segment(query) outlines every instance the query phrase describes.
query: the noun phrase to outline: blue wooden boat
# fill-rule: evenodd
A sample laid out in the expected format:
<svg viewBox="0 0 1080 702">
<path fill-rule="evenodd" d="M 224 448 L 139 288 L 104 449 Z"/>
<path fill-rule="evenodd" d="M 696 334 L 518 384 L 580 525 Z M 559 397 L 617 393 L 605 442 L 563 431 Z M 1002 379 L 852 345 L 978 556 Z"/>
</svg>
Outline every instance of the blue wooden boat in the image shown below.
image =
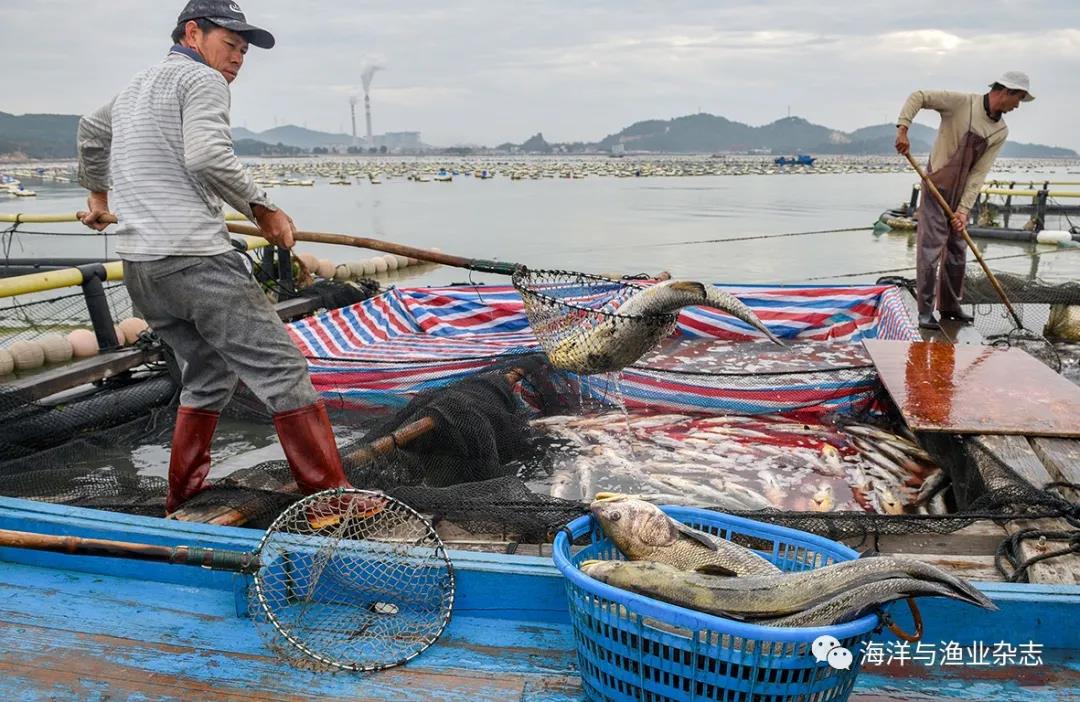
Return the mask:
<svg viewBox="0 0 1080 702">
<path fill-rule="evenodd" d="M 806 154 L 799 154 L 799 155 L 787 157 L 781 156 L 774 159 L 774 164 L 781 166 L 791 165 L 812 166 L 816 160 L 816 158 Z"/>
<path fill-rule="evenodd" d="M 459 578 L 453 620 L 439 641 L 406 666 L 368 675 L 307 672 L 282 664 L 263 643 L 247 618 L 245 576 L 164 564 L 3 548 L 0 552 L 0 639 L 4 654 L 0 659 L 0 700 L 330 700 L 579 700 L 582 692 L 562 577 L 548 557 L 450 551 Z M 1080 696 L 1080 586 L 979 583 L 980 588 L 1000 606 L 999 612 L 985 612 L 951 601 L 922 599 L 926 644 L 959 646 L 1037 643 L 1037 665 L 927 665 L 897 658 L 882 665 L 863 665 L 851 700 L 1062 700 Z M 0 528 L 148 543 L 251 550 L 262 532 L 133 516 L 0 497 Z M 873 638 L 889 651 L 896 642 L 887 632 Z"/>
</svg>

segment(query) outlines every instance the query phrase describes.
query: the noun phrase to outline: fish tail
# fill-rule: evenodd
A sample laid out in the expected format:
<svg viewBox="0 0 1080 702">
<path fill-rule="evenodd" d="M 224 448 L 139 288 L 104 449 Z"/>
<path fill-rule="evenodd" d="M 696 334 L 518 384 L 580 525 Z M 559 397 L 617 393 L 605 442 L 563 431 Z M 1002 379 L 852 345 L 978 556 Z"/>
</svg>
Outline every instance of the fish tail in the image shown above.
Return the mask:
<svg viewBox="0 0 1080 702">
<path fill-rule="evenodd" d="M 786 346 L 757 316 L 750 308 L 733 295 L 712 285 L 705 285 L 705 305 L 724 311 L 749 324 L 761 332 L 773 342 L 782 346 Z"/>
</svg>

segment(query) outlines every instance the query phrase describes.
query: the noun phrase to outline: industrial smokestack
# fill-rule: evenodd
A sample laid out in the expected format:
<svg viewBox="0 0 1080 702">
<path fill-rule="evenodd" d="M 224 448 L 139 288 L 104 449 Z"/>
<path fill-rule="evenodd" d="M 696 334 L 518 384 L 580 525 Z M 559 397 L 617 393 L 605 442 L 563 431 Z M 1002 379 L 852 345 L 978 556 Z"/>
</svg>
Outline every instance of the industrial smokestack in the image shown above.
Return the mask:
<svg viewBox="0 0 1080 702">
<path fill-rule="evenodd" d="M 359 99 L 355 96 L 350 97 L 352 145 L 354 147 L 358 146 L 358 143 L 356 127 L 356 107 Z"/>
<path fill-rule="evenodd" d="M 368 148 L 374 146 L 370 102 L 370 87 L 375 73 L 384 67 L 376 64 L 370 64 L 363 69 L 361 76 L 364 95 L 364 100 L 366 124 L 366 138 Z"/>
</svg>

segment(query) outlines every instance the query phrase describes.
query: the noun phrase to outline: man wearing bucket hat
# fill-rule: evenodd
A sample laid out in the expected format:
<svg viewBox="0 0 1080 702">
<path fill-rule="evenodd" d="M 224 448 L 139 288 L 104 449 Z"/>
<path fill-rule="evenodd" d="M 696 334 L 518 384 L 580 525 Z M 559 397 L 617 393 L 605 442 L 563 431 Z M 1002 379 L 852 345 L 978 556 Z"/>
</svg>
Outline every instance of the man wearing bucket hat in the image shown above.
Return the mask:
<svg viewBox="0 0 1080 702">
<path fill-rule="evenodd" d="M 956 214 L 950 222 L 936 201 L 924 191 L 917 218 L 917 298 L 920 328 L 939 329 L 940 325 L 934 314 L 935 300 L 942 317 L 968 324 L 974 320 L 960 309 L 967 250 L 965 240 L 959 233 L 966 225 L 968 214 L 996 157 L 1007 139 L 1008 130 L 1002 115 L 1033 99 L 1026 73 L 1011 70 L 992 83 L 987 93 L 975 94 L 947 91 L 914 91 L 901 109 L 897 123 L 896 150 L 902 154 L 909 154 L 908 128 L 921 109 L 935 110 L 941 115 L 941 120 L 926 172 Z"/>
<path fill-rule="evenodd" d="M 249 44 L 269 50 L 276 42 L 270 33 L 249 23 L 237 3 L 224 0 L 193 0 L 181 11 L 172 34 L 173 46 L 162 61 L 142 71 L 108 104 L 79 122 L 79 182 L 90 191 L 88 212 L 79 214 L 84 224 L 100 230 L 106 226 L 98 219 L 113 207 L 118 220 L 116 251 L 123 260 L 125 280 L 135 306 L 178 357 L 183 385 L 172 444 L 166 510 L 170 513 L 203 489 L 210 466 L 210 445 L 220 414 L 240 379 L 268 406 L 293 475 L 303 493 L 348 486 L 327 413 L 310 382 L 306 361 L 291 340 L 273 308 L 231 244 L 223 217 L 223 202 L 257 222 L 265 237 L 279 247 L 293 247 L 293 221 L 259 189 L 234 153 L 229 122 L 230 85 L 239 75 Z"/>
</svg>

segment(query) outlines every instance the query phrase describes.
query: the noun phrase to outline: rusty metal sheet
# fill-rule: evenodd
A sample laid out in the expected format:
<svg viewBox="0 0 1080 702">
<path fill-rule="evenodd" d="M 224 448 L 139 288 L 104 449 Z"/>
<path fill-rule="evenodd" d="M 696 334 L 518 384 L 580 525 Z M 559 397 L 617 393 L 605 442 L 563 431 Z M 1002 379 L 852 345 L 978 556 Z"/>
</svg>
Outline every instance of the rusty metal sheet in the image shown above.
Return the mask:
<svg viewBox="0 0 1080 702">
<path fill-rule="evenodd" d="M 924 342 L 866 340 L 864 344 L 884 384 L 910 427 L 918 431 L 983 434 L 1019 434 L 1037 436 L 1080 437 L 1080 388 L 1020 349 Z"/>
</svg>

